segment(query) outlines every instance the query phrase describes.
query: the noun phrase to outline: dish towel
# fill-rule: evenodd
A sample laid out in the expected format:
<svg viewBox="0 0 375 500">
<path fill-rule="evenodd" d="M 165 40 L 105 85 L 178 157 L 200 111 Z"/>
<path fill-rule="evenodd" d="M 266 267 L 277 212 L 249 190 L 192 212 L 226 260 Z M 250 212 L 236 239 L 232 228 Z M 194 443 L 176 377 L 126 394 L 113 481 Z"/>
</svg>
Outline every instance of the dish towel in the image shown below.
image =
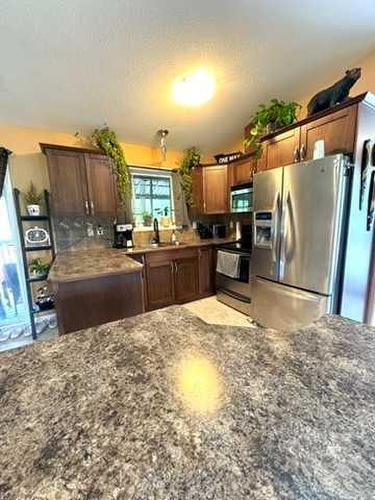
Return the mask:
<svg viewBox="0 0 375 500">
<path fill-rule="evenodd" d="M 217 253 L 217 264 L 216 268 L 217 272 L 232 278 L 237 279 L 239 278 L 240 266 L 240 255 L 231 252 L 227 252 L 220 250 Z"/>
</svg>

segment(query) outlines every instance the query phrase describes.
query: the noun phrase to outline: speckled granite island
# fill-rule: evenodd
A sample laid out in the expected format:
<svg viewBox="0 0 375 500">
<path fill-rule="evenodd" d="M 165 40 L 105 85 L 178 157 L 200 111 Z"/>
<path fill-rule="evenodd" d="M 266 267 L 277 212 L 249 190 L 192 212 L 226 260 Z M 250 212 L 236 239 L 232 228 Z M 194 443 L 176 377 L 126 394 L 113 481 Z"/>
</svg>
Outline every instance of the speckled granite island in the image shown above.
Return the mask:
<svg viewBox="0 0 375 500">
<path fill-rule="evenodd" d="M 0 433 L 0 496 L 3 500 L 38 499 L 240 499 L 319 499 L 373 499 L 375 483 L 375 330 L 337 317 L 324 317 L 312 326 L 290 334 L 283 334 L 270 330 L 207 325 L 179 305 L 130 318 L 0 356 Z"/>
<path fill-rule="evenodd" d="M 49 273 L 48 280 L 54 292 L 59 333 L 64 334 L 144 312 L 143 276 L 142 275 L 143 265 L 126 255 L 124 251 L 107 248 L 94 248 L 83 250 L 62 252 L 58 254 Z"/>
</svg>

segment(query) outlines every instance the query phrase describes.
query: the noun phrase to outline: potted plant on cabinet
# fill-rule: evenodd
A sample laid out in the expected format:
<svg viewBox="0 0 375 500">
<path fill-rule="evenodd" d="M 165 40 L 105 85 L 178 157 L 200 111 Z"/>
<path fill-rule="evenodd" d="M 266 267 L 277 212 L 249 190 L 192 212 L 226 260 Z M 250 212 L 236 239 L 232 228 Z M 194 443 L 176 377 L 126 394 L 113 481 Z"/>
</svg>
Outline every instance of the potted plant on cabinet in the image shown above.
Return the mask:
<svg viewBox="0 0 375 500">
<path fill-rule="evenodd" d="M 271 99 L 271 104 L 267 106 L 263 104 L 259 105 L 258 109 L 251 119 L 250 122 L 248 137 L 245 138 L 244 142 L 244 146 L 246 150 L 254 149 L 257 155 L 260 156 L 262 150 L 260 140 L 263 135 L 274 132 L 282 127 L 290 125 L 296 121 L 297 117 L 297 112 L 301 107 L 301 105 L 295 102 L 286 103 L 282 100 L 275 99 Z"/>
<path fill-rule="evenodd" d="M 45 262 L 40 258 L 34 258 L 36 259 L 32 259 L 29 263 L 29 269 L 30 277 L 33 278 L 42 278 L 47 277 L 50 268 L 50 264 Z"/>
<path fill-rule="evenodd" d="M 42 201 L 42 193 L 39 193 L 36 188 L 33 182 L 31 182 L 28 190 L 25 194 L 25 200 L 27 207 L 27 211 L 30 216 L 39 216 L 40 214 L 40 205 Z"/>
</svg>

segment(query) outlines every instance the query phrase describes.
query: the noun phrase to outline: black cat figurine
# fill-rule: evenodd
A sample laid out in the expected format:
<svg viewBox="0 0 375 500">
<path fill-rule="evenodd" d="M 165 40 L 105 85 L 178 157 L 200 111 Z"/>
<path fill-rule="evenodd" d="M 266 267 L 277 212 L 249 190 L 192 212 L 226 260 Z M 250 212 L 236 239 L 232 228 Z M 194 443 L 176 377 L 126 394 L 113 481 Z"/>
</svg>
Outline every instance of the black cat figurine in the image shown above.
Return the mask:
<svg viewBox="0 0 375 500">
<path fill-rule="evenodd" d="M 360 77 L 361 75 L 361 68 L 354 68 L 350 70 L 347 70 L 345 76 L 334 84 L 326 89 L 323 90 L 314 95 L 308 104 L 307 108 L 308 112 L 308 117 L 320 111 L 328 109 L 337 104 L 341 103 L 348 98 L 349 94 L 351 88 Z"/>
</svg>

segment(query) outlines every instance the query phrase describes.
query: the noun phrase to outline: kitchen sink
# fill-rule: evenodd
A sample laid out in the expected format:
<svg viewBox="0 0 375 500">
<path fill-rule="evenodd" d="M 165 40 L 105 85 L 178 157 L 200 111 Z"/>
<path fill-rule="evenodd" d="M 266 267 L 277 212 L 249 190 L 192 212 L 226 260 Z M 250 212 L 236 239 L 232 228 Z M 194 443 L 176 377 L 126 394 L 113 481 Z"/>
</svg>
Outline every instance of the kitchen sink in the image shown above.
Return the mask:
<svg viewBox="0 0 375 500">
<path fill-rule="evenodd" d="M 142 247 L 147 248 L 158 248 L 173 247 L 177 247 L 182 246 L 187 244 L 183 242 L 179 242 L 178 244 L 169 242 L 161 242 L 156 245 L 149 244 L 143 245 L 142 246 Z"/>
</svg>

